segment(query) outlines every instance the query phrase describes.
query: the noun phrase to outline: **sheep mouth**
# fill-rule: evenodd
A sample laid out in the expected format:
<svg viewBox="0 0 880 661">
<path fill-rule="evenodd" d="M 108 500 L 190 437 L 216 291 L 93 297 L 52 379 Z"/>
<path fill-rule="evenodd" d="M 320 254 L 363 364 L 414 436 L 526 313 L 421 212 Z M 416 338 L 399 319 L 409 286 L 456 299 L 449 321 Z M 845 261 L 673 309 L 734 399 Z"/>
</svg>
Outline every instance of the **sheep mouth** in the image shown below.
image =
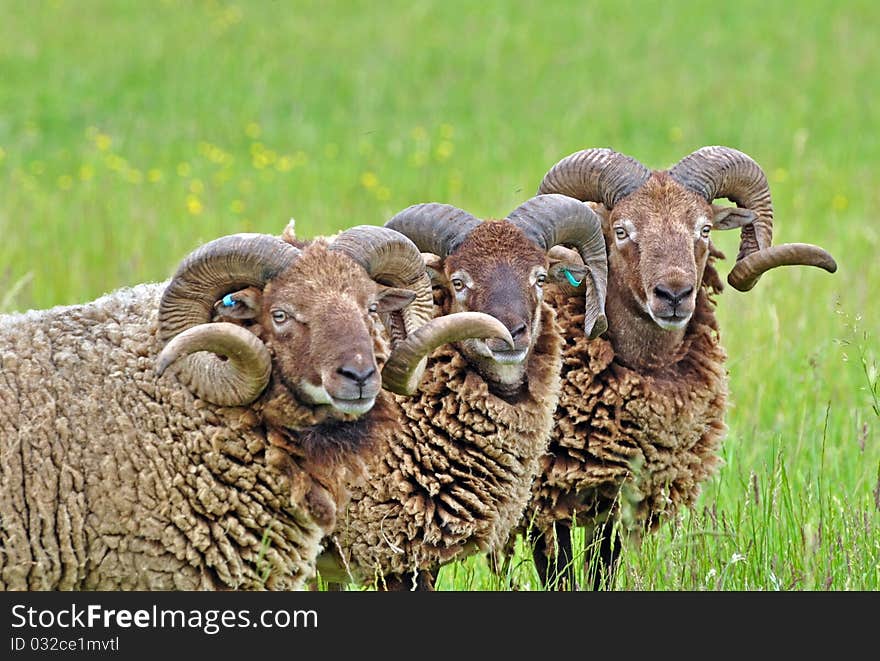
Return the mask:
<svg viewBox="0 0 880 661">
<path fill-rule="evenodd" d="M 348 415 L 361 415 L 369 411 L 374 405 L 376 400 L 375 396 L 352 399 L 343 399 L 330 396 L 332 408 Z"/>
<path fill-rule="evenodd" d="M 514 348 L 501 348 L 509 345 L 501 341 L 478 339 L 465 340 L 465 346 L 469 346 L 474 353 L 484 359 L 487 359 L 499 365 L 518 365 L 525 361 L 529 351 L 529 346 L 514 346 Z"/>
<path fill-rule="evenodd" d="M 687 325 L 691 318 L 691 313 L 683 314 L 676 314 L 674 311 L 672 314 L 664 315 L 658 315 L 651 312 L 651 317 L 660 328 L 670 331 L 683 329 Z"/>
<path fill-rule="evenodd" d="M 490 356 L 495 362 L 504 365 L 513 365 L 522 363 L 525 359 L 527 354 L 527 350 L 490 350 Z"/>
<path fill-rule="evenodd" d="M 359 416 L 369 411 L 374 405 L 380 389 L 374 387 L 353 389 L 349 390 L 342 388 L 335 389 L 332 395 L 325 385 L 315 385 L 308 381 L 302 381 L 296 391 L 301 395 L 301 400 L 313 406 L 325 406 L 341 414 L 353 416 Z"/>
</svg>

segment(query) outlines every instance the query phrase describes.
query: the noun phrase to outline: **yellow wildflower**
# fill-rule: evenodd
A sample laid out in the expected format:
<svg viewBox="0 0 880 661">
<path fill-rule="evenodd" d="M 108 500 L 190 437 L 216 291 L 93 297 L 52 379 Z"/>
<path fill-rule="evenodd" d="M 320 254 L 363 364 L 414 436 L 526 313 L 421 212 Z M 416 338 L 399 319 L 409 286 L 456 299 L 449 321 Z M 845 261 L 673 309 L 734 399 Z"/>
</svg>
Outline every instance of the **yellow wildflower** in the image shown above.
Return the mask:
<svg viewBox="0 0 880 661">
<path fill-rule="evenodd" d="M 186 199 L 186 207 L 190 214 L 194 215 L 198 215 L 203 211 L 203 206 L 199 198 L 194 195 L 188 195 Z"/>
<path fill-rule="evenodd" d="M 442 162 L 448 159 L 452 154 L 454 149 L 453 143 L 445 139 L 438 144 L 435 150 L 435 156 L 438 161 Z"/>
<path fill-rule="evenodd" d="M 109 150 L 112 144 L 112 139 L 109 135 L 102 133 L 98 133 L 95 137 L 95 144 L 100 151 L 105 151 Z"/>
<path fill-rule="evenodd" d="M 377 187 L 379 182 L 378 178 L 372 171 L 367 171 L 362 174 L 360 180 L 363 187 L 369 190 Z"/>
</svg>

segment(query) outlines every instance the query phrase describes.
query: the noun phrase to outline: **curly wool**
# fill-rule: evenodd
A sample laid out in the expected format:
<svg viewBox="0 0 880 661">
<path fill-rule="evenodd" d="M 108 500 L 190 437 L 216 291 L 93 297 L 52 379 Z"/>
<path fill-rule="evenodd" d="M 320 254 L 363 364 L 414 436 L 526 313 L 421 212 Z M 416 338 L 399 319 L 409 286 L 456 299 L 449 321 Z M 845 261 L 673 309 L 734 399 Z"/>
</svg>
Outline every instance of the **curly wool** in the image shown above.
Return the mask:
<svg viewBox="0 0 880 661">
<path fill-rule="evenodd" d="M 700 493 L 701 485 L 716 473 L 722 462 L 718 452 L 727 428 L 724 419 L 728 390 L 725 352 L 720 342 L 711 293 L 721 290 L 715 269 L 709 266 L 697 300 L 696 310 L 679 353 L 669 366 L 644 374 L 615 363 L 613 346 L 605 339 L 590 341 L 583 336 L 583 301 L 578 297 L 547 293 L 557 309 L 567 340 L 563 353 L 562 390 L 547 455 L 542 458 L 542 474 L 534 483 L 532 499 L 520 528 L 532 524 L 552 541 L 554 522 L 565 521 L 590 526 L 601 522 L 618 507 L 627 533 L 636 537 L 658 526 L 680 508 L 692 505 Z"/>
<path fill-rule="evenodd" d="M 412 398 L 395 397 L 400 411 L 400 434 L 382 441 L 368 467 L 369 477 L 363 486 L 354 489 L 346 513 L 340 517 L 328 549 L 336 553 L 332 565 L 318 564 L 326 578 L 341 570 L 347 572 L 336 577 L 360 582 L 392 576 L 403 577 L 423 570 L 432 571 L 445 563 L 502 546 L 521 515 L 530 495 L 530 487 L 540 468 L 539 458 L 545 453 L 559 391 L 559 375 L 562 338 L 552 308 L 542 305 L 542 330 L 529 359 L 526 384 L 512 402 L 498 397 L 452 345 L 441 346 L 431 354 L 421 388 Z"/>
<path fill-rule="evenodd" d="M 160 347 L 157 337 L 157 311 L 166 282 L 119 290 L 90 303 L 0 317 L 0 584 L 7 590 L 117 590 L 302 589 L 312 577 L 321 539 L 332 528 L 336 507 L 346 498 L 340 485 L 351 476 L 343 453 L 334 448 L 327 462 L 311 458 L 298 440 L 299 431 L 320 423 L 309 408 L 288 401 L 282 408 L 280 394 L 269 398 L 268 405 L 287 412 L 288 428 L 266 428 L 257 407 L 222 408 L 195 398 L 170 374 L 158 381 L 153 367 Z"/>
</svg>

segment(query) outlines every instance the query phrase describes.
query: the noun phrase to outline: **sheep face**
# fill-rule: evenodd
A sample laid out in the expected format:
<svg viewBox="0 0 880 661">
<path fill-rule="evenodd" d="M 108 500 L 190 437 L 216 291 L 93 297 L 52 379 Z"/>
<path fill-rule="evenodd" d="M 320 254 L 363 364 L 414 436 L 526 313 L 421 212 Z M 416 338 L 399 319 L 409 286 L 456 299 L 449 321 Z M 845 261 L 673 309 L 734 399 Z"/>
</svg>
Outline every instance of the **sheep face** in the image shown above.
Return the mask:
<svg viewBox="0 0 880 661">
<path fill-rule="evenodd" d="M 712 206 L 696 193 L 687 190 L 663 173 L 654 173 L 643 187 L 617 204 L 602 220 L 608 251 L 610 285 L 618 295 L 618 302 L 636 314 L 646 315 L 663 330 L 681 330 L 687 325 L 695 309 L 696 296 L 709 255 L 709 238 L 715 215 Z"/>
<path fill-rule="evenodd" d="M 497 318 L 507 327 L 514 341 L 512 349 L 499 339 L 469 339 L 460 343 L 461 351 L 486 379 L 506 385 L 516 385 L 522 382 L 527 359 L 540 332 L 541 318 L 539 309 L 543 299 L 543 287 L 548 276 L 548 258 L 546 252 L 527 239 L 522 231 L 508 221 L 492 221 L 479 224 L 445 260 L 428 265 L 436 284 L 445 290 L 450 312 L 474 311 L 489 314 Z"/>
<path fill-rule="evenodd" d="M 300 258 L 266 285 L 263 290 L 251 287 L 235 293 L 215 306 L 219 317 L 253 321 L 252 328 L 270 351 L 273 365 L 273 378 L 295 393 L 297 397 L 313 405 L 327 405 L 335 414 L 360 415 L 371 409 L 381 387 L 381 375 L 376 357 L 372 329 L 378 321 L 378 315 L 402 309 L 416 296 L 413 291 L 380 286 L 346 255 L 328 250 L 319 243 L 304 249 Z"/>
</svg>

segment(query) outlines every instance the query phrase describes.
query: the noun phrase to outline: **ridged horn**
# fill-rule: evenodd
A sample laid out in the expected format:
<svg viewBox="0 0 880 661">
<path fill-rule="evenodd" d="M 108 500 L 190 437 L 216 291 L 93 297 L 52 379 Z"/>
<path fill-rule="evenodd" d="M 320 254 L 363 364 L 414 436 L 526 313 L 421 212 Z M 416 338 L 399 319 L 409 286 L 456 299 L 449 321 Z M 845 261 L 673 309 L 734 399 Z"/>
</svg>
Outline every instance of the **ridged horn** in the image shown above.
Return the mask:
<svg viewBox="0 0 880 661">
<path fill-rule="evenodd" d="M 763 170 L 756 161 L 741 151 L 726 146 L 705 146 L 685 157 L 669 170 L 670 176 L 687 188 L 701 195 L 710 203 L 717 198 L 725 198 L 756 213 L 756 221 L 742 227 L 736 264 L 728 276 L 728 284 L 741 291 L 752 289 L 764 271 L 783 265 L 799 265 L 816 266 L 833 273 L 837 266 L 830 254 L 822 248 L 809 244 L 787 244 L 793 247 L 783 249 L 783 244 L 766 256 L 753 258 L 743 263 L 750 256 L 771 248 L 773 232 L 773 209 L 769 184 Z"/>
<path fill-rule="evenodd" d="M 416 291 L 416 298 L 403 310 L 403 320 L 407 336 L 433 317 L 433 302 L 430 278 L 427 273 L 422 255 L 415 243 L 399 232 L 389 228 L 367 225 L 359 225 L 346 230 L 338 235 L 329 246 L 330 250 L 342 251 L 364 268 L 372 279 L 384 285 L 410 289 Z"/>
<path fill-rule="evenodd" d="M 754 223 L 742 226 L 738 261 L 747 255 L 772 245 L 773 209 L 769 185 L 762 168 L 747 154 L 732 148 L 721 146 L 706 146 L 695 151 L 682 159 L 669 170 L 670 177 L 687 188 L 699 194 L 710 203 L 717 198 L 728 198 L 739 206 L 752 210 L 757 216 Z"/>
<path fill-rule="evenodd" d="M 570 196 L 582 201 L 600 202 L 611 210 L 619 201 L 639 188 L 649 178 L 651 171 L 635 159 L 608 148 L 590 148 L 573 153 L 557 162 L 545 175 L 538 189 L 538 194 L 557 193 Z"/>
<path fill-rule="evenodd" d="M 607 257 L 600 219 L 590 207 L 571 196 L 560 194 L 542 194 L 529 199 L 508 215 L 508 220 L 516 226 L 532 241 L 546 251 L 558 245 L 576 248 L 590 272 L 590 281 L 586 287 L 585 331 L 592 340 L 607 330 L 607 319 L 605 315 L 605 302 L 607 286 Z"/>
<path fill-rule="evenodd" d="M 837 269 L 837 265 L 833 257 L 825 250 L 815 245 L 802 243 L 789 243 L 772 246 L 752 253 L 737 261 L 728 276 L 728 282 L 739 291 L 748 291 L 753 287 L 764 272 L 777 267 L 787 265 L 805 265 L 819 267 L 833 274 Z"/>
<path fill-rule="evenodd" d="M 158 312 L 158 335 L 160 342 L 166 345 L 176 337 L 194 327 L 210 323 L 212 316 L 214 303 L 227 293 L 250 286 L 263 288 L 267 282 L 293 263 L 300 253 L 294 246 L 270 235 L 244 233 L 221 237 L 199 247 L 184 258 L 163 293 Z M 254 400 L 268 383 L 271 359 L 267 370 L 268 349 L 255 349 L 253 334 L 233 324 L 219 323 L 209 325 L 221 327 L 206 332 L 189 334 L 167 352 L 160 352 L 157 371 L 161 373 L 168 367 L 170 358 L 185 358 L 179 371 L 180 378 L 200 398 L 224 406 L 245 405 Z M 197 343 L 200 339 L 206 342 L 202 349 Z M 224 333 L 229 334 L 225 340 L 217 339 Z M 223 390 L 219 384 L 228 385 L 229 391 Z"/>
<path fill-rule="evenodd" d="M 468 212 L 451 205 L 439 203 L 423 203 L 411 206 L 399 212 L 385 223 L 385 227 L 398 231 L 406 236 L 423 252 L 433 253 L 443 259 L 456 250 L 465 237 L 482 222 Z"/>
<path fill-rule="evenodd" d="M 196 360 L 188 369 L 179 371 L 179 379 L 201 398 L 222 406 L 243 406 L 256 400 L 267 385 L 271 370 L 271 357 L 267 348 L 254 334 L 241 326 L 224 322 L 217 322 L 193 326 L 173 337 L 165 346 L 157 357 L 156 372 L 160 377 L 168 366 L 180 358 L 198 352 L 209 352 L 219 359 Z"/>
<path fill-rule="evenodd" d="M 434 318 L 411 334 L 394 348 L 382 371 L 383 388 L 400 395 L 409 395 L 415 392 L 421 379 L 421 374 L 417 367 L 432 351 L 443 344 L 455 342 L 470 338 L 501 338 L 512 348 L 515 344 L 507 328 L 496 318 L 488 314 L 477 312 L 458 312 Z"/>
</svg>

